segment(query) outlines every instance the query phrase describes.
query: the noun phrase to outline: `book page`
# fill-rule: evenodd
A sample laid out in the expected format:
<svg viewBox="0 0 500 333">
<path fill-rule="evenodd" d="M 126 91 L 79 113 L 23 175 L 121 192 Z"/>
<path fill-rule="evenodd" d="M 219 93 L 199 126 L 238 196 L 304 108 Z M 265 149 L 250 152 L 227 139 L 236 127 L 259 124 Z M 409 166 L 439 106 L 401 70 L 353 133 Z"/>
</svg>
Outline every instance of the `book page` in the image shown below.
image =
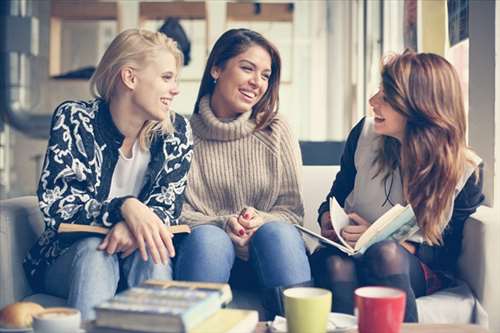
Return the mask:
<svg viewBox="0 0 500 333">
<path fill-rule="evenodd" d="M 404 207 L 398 204 L 397 204 L 388 211 L 373 223 L 358 240 L 354 249 L 361 252 L 376 242 L 387 239 L 392 239 L 399 242 L 413 235 L 418 229 L 414 213 L 410 205 Z"/>
<path fill-rule="evenodd" d="M 350 246 L 349 248 L 344 246 L 343 245 L 331 240 L 316 233 L 300 225 L 296 224 L 295 223 L 295 227 L 296 227 L 301 231 L 312 237 L 316 238 L 320 243 L 328 245 L 333 246 L 344 252 L 349 255 L 353 255 L 354 253 L 352 248 Z"/>
<path fill-rule="evenodd" d="M 337 201 L 335 197 L 332 196 L 330 199 L 330 213 L 331 221 L 333 228 L 336 232 L 337 236 L 344 246 L 352 250 L 354 249 L 342 238 L 341 234 L 341 230 L 346 226 L 350 224 L 350 220 L 344 210 Z"/>
</svg>

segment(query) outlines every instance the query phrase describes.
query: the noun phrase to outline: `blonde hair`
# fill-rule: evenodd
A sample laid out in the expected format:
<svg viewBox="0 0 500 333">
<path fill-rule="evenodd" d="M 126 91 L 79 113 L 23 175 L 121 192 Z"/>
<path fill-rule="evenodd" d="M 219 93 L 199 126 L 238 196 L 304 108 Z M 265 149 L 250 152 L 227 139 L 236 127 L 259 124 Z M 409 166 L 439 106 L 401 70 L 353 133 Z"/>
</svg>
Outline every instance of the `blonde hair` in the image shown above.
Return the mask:
<svg viewBox="0 0 500 333">
<path fill-rule="evenodd" d="M 115 88 L 120 77 L 120 71 L 125 65 L 143 66 L 153 57 L 158 50 L 166 50 L 172 54 L 176 61 L 176 66 L 179 70 L 183 62 L 183 57 L 182 53 L 178 48 L 176 42 L 162 33 L 139 29 L 128 29 L 117 35 L 106 50 L 97 67 L 90 81 L 90 91 L 93 96 L 105 100 L 108 104 L 114 95 Z M 170 111 L 169 117 L 162 121 L 147 121 L 144 125 L 139 135 L 139 144 L 143 150 L 148 149 L 155 134 L 157 133 L 166 134 L 171 133 L 175 130 L 172 123 L 175 116 L 174 112 Z"/>
<path fill-rule="evenodd" d="M 449 213 L 455 197 L 455 189 L 463 174 L 467 163 L 472 163 L 467 157 L 466 134 L 466 119 L 459 79 L 455 70 L 449 62 L 439 55 L 428 53 L 416 53 L 407 49 L 403 54 L 387 58 L 381 72 L 384 97 L 394 110 L 404 115 L 407 119 L 406 129 L 402 142 L 390 137 L 384 137 L 375 162 L 379 167 L 379 172 L 386 171 L 386 178 L 395 167 L 400 166 L 405 199 L 411 204 L 427 242 L 431 244 L 440 244 L 442 240 L 442 233 L 448 222 Z"/>
</svg>

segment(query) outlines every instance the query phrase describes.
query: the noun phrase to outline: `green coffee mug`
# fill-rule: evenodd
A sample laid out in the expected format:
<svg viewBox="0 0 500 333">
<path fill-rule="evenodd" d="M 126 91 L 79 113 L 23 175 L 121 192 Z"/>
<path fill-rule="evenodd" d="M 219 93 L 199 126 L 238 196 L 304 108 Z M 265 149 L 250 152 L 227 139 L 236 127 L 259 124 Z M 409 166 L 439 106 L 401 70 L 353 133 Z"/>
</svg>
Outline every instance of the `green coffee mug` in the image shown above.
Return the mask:
<svg viewBox="0 0 500 333">
<path fill-rule="evenodd" d="M 290 288 L 283 291 L 284 299 L 285 313 L 287 321 L 287 333 L 325 333 L 327 328 L 327 324 L 332 302 L 332 295 L 329 290 L 318 288 Z"/>
</svg>

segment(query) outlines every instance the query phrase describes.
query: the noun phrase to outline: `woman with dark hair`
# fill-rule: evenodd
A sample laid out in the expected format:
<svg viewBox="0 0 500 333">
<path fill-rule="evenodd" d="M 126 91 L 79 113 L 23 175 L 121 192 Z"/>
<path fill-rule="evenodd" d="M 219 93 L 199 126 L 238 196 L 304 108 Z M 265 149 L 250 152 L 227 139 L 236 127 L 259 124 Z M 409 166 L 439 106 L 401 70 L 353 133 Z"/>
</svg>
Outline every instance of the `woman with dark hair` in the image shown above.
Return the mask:
<svg viewBox="0 0 500 333">
<path fill-rule="evenodd" d="M 277 49 L 259 33 L 245 29 L 235 29 L 225 32 L 215 43 L 207 62 L 191 121 L 195 148 L 193 163 L 188 179 L 188 183 L 181 221 L 193 227 L 193 232 L 179 245 L 175 279 L 185 280 L 227 282 L 230 278 L 233 285 L 249 284 L 260 287 L 264 293 L 264 303 L 271 315 L 282 312 L 280 294 L 281 289 L 287 286 L 310 283 L 311 276 L 304 242 L 293 224 L 303 222 L 303 207 L 300 189 L 300 174 L 301 160 L 298 142 L 293 136 L 287 124 L 277 112 L 281 62 Z"/>
<path fill-rule="evenodd" d="M 338 312 L 353 313 L 353 292 L 358 285 L 378 285 L 395 287 L 404 290 L 407 296 L 405 322 L 418 322 L 415 298 L 432 293 L 453 283 L 458 257 L 460 253 L 464 223 L 483 201 L 480 167 L 481 159 L 466 146 L 466 120 L 459 79 L 453 67 L 442 57 L 434 54 L 406 51 L 402 54 L 388 58 L 381 71 L 382 82 L 379 90 L 369 101 L 375 116 L 362 119 L 349 134 L 341 162 L 341 168 L 326 199 L 318 210 L 322 236 L 336 238 L 330 219 L 328 200 L 334 196 L 350 216 L 352 223 L 339 231 L 344 239 L 353 245 L 371 223 L 396 204 L 411 205 L 415 213 L 419 231 L 405 242 L 399 243 L 389 240 L 375 243 L 359 258 L 352 258 L 333 248 L 320 248 L 311 258 L 315 279 L 320 285 L 332 290 L 335 298 L 333 309 Z"/>
</svg>

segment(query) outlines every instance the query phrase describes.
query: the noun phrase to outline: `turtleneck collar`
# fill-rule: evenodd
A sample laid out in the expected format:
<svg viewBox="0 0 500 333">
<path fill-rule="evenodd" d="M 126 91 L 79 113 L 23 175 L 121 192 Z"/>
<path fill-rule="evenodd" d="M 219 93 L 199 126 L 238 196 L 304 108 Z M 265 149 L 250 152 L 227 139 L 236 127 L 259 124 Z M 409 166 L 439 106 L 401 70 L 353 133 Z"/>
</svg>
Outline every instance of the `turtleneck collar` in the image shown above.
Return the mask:
<svg viewBox="0 0 500 333">
<path fill-rule="evenodd" d="M 247 112 L 243 113 L 235 119 L 229 122 L 219 120 L 213 112 L 210 106 L 210 95 L 206 95 L 200 99 L 198 113 L 192 115 L 191 120 L 191 124 L 194 134 L 200 137 L 208 140 L 227 141 L 234 141 L 249 135 L 255 130 L 256 125 L 254 120 L 250 119 L 252 112 Z"/>
<path fill-rule="evenodd" d="M 105 142 L 109 144 L 117 149 L 122 145 L 124 139 L 124 135 L 118 129 L 113 121 L 109 107 L 108 103 L 101 99 L 97 99 L 95 102 L 98 109 L 96 113 L 96 122 L 100 133 L 105 141 Z"/>
</svg>

